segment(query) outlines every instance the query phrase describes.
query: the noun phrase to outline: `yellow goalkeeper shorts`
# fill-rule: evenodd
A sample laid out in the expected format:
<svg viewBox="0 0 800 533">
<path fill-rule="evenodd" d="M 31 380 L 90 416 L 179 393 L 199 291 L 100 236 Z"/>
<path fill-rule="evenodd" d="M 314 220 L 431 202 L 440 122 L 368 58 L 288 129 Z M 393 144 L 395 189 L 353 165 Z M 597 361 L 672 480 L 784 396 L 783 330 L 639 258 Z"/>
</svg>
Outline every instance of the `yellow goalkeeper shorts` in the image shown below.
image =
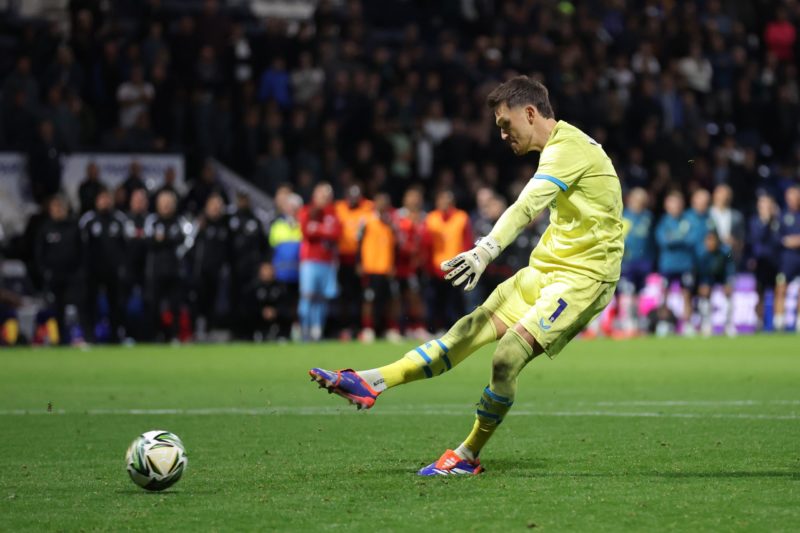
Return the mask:
<svg viewBox="0 0 800 533">
<path fill-rule="evenodd" d="M 518 271 L 515 275 L 499 285 L 481 306 L 496 315 L 509 327 L 519 323 L 533 336 L 549 357 L 554 357 L 609 304 L 615 292 L 617 282 L 601 282 L 582 275 L 563 271 L 541 272 L 530 266 Z"/>
</svg>

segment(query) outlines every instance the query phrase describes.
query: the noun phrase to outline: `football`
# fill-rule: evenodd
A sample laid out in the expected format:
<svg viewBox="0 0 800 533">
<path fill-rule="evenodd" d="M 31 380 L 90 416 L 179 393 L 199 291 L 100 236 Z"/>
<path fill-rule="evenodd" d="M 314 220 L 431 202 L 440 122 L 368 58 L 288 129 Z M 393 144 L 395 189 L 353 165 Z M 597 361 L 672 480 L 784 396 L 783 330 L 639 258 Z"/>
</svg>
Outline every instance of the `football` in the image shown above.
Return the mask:
<svg viewBox="0 0 800 533">
<path fill-rule="evenodd" d="M 153 430 L 142 434 L 133 441 L 126 452 L 126 468 L 133 482 L 144 489 L 151 491 L 161 491 L 175 484 L 181 477 L 186 468 L 188 461 L 184 446 L 180 438 L 171 432 L 160 430 Z"/>
</svg>

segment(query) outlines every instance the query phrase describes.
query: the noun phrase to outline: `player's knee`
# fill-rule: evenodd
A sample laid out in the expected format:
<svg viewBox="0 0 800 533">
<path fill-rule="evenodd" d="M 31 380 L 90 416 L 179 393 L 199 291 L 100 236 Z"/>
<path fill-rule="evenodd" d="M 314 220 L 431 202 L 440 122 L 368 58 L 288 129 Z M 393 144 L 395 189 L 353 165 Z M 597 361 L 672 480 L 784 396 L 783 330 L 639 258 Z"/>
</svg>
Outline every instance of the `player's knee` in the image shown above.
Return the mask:
<svg viewBox="0 0 800 533">
<path fill-rule="evenodd" d="M 492 381 L 497 382 L 497 381 L 504 382 L 508 381 L 511 374 L 512 366 L 508 360 L 495 354 L 492 361 Z"/>
<path fill-rule="evenodd" d="M 456 338 L 468 338 L 479 330 L 486 322 L 489 318 L 487 311 L 478 306 L 475 310 L 459 319 L 451 328 L 448 334 Z"/>
<path fill-rule="evenodd" d="M 518 336 L 510 332 L 504 335 L 499 342 L 492 361 L 492 377 L 494 382 L 506 382 L 512 380 L 518 373 L 525 363 L 526 357 L 525 351 Z"/>
</svg>

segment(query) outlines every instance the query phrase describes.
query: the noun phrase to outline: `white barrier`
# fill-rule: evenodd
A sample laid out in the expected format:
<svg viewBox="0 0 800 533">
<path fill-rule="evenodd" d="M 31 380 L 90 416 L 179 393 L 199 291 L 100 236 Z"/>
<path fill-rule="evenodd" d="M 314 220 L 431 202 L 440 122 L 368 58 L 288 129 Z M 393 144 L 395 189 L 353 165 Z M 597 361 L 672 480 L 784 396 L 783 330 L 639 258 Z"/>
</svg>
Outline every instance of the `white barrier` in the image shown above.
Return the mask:
<svg viewBox="0 0 800 533">
<path fill-rule="evenodd" d="M 175 170 L 177 188 L 185 188 L 185 166 L 182 154 L 113 154 L 79 153 L 62 157 L 62 189 L 74 208 L 79 208 L 78 191 L 80 184 L 85 179 L 87 166 L 91 161 L 98 165 L 102 182 L 113 190 L 127 178 L 133 161 L 137 161 L 141 168 L 141 176 L 150 192 L 163 184 L 164 173 L 171 167 Z M 20 153 L 0 153 L 0 224 L 7 236 L 23 232 L 28 217 L 38 209 L 31 195 L 26 156 Z"/>
</svg>

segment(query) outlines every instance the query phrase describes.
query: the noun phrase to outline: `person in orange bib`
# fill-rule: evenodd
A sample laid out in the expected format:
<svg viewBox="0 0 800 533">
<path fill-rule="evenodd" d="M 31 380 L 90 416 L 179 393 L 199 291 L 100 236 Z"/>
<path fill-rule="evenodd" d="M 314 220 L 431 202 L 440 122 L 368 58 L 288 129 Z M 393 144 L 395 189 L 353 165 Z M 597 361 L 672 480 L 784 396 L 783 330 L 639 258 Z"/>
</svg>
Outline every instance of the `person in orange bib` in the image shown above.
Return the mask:
<svg viewBox="0 0 800 533">
<path fill-rule="evenodd" d="M 473 238 L 470 220 L 466 211 L 456 208 L 454 194 L 448 190 L 442 190 L 436 194 L 436 208 L 426 216 L 426 227 L 430 240 L 430 253 L 428 267 L 430 279 L 428 310 L 428 325 L 434 331 L 442 330 L 461 316 L 464 312 L 463 293 L 459 288 L 452 286 L 450 282 L 444 279 L 445 273 L 440 266 L 445 261 L 472 247 Z"/>
</svg>

